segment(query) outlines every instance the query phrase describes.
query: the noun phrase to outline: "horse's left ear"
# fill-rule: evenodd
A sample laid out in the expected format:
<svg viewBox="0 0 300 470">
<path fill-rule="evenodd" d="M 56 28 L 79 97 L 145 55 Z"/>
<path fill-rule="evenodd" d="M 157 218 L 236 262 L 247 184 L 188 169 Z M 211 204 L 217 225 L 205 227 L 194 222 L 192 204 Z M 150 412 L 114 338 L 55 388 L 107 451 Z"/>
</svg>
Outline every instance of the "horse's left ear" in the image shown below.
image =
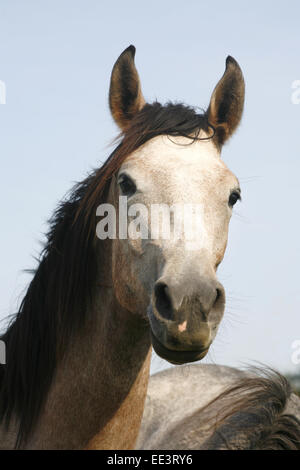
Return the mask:
<svg viewBox="0 0 300 470">
<path fill-rule="evenodd" d="M 109 104 L 112 115 L 115 121 L 122 131 L 126 130 L 132 119 L 139 110 L 146 104 L 142 94 L 140 80 L 134 62 L 135 52 L 135 48 L 132 44 L 120 55 L 115 64 L 112 71 L 111 78 L 109 96 Z"/>
<path fill-rule="evenodd" d="M 242 116 L 244 106 L 245 84 L 241 69 L 238 63 L 230 56 L 228 56 L 226 62 L 226 69 L 224 75 L 218 83 L 213 92 L 207 114 L 209 123 L 215 127 L 217 144 L 221 147 L 234 132 L 239 124 Z"/>
</svg>

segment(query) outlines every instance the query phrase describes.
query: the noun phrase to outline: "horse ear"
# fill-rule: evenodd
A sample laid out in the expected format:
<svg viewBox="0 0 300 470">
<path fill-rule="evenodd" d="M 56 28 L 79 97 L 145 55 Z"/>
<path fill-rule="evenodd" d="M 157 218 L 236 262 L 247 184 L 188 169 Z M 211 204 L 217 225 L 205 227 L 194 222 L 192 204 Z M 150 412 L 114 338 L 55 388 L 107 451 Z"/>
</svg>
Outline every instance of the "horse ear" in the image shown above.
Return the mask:
<svg viewBox="0 0 300 470">
<path fill-rule="evenodd" d="M 113 68 L 111 76 L 109 96 L 109 103 L 111 112 L 114 119 L 117 124 L 123 131 L 127 128 L 135 114 L 146 104 L 142 94 L 140 80 L 134 63 L 135 51 L 135 47 L 132 45 L 125 49 L 117 60 Z"/>
<path fill-rule="evenodd" d="M 226 69 L 223 76 L 215 88 L 213 92 L 207 114 L 209 123 L 214 126 L 216 133 L 216 138 L 218 146 L 222 146 L 230 136 L 234 133 L 240 122 L 242 115 L 244 106 L 245 84 L 241 69 L 238 63 L 230 56 L 228 56 L 226 62 Z"/>
</svg>

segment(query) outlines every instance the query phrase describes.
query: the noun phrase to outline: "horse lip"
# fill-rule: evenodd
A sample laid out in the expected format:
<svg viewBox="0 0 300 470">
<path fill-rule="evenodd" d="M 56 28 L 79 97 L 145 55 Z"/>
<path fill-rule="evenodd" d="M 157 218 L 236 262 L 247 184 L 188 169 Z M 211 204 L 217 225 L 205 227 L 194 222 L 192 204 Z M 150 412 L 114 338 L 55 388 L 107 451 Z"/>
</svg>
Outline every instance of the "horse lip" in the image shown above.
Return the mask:
<svg viewBox="0 0 300 470">
<path fill-rule="evenodd" d="M 205 348 L 197 350 L 191 351 L 177 351 L 166 348 L 157 338 L 151 330 L 151 334 L 152 344 L 155 351 L 160 357 L 164 359 L 173 364 L 177 365 L 184 364 L 190 362 L 194 362 L 203 359 L 206 355 L 209 349 L 209 346 Z"/>
</svg>

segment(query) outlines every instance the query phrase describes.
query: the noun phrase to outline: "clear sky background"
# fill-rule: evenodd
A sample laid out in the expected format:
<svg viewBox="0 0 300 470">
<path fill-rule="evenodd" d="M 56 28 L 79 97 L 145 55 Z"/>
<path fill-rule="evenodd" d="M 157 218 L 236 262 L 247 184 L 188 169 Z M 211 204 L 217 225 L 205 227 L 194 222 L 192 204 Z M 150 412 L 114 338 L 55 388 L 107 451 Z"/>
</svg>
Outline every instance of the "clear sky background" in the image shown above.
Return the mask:
<svg viewBox="0 0 300 470">
<path fill-rule="evenodd" d="M 1 236 L 0 253 L 0 319 L 16 311 L 30 277 L 21 271 L 35 266 L 34 257 L 40 250 L 40 243 L 47 228 L 47 220 L 58 202 L 75 181 L 81 180 L 91 168 L 99 166 L 113 149 L 110 145 L 118 130 L 110 117 L 107 98 L 111 69 L 119 54 L 131 43 L 137 47 L 136 59 L 145 97 L 149 100 L 175 100 L 206 108 L 212 91 L 224 71 L 226 55 L 230 54 L 240 62 L 246 80 L 246 102 L 243 122 L 238 132 L 223 150 L 223 158 L 241 181 L 243 201 L 236 209 L 231 224 L 227 253 L 219 271 L 219 277 L 227 290 L 227 308 L 219 334 L 206 361 L 239 366 L 246 362 L 259 361 L 285 371 L 294 372 L 300 368 L 291 361 L 293 341 L 300 339 L 299 241 L 300 237 L 299 206 L 300 146 L 299 142 L 300 106 L 291 103 L 292 83 L 300 78 L 300 0 L 226 1 L 177 0 L 151 1 L 54 0 L 44 1 L 0 0 L 0 80 L 5 81 L 7 89 L 6 105 L 0 105 Z M 153 371 L 169 365 L 157 357 L 153 361 Z"/>
</svg>

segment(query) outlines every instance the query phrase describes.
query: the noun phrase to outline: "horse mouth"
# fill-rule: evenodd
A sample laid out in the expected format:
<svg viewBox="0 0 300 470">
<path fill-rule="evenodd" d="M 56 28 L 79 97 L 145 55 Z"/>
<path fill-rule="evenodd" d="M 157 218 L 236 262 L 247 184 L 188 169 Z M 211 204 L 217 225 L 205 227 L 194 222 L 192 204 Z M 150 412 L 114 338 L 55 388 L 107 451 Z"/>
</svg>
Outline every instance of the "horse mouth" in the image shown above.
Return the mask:
<svg viewBox="0 0 300 470">
<path fill-rule="evenodd" d="M 151 330 L 151 338 L 153 347 L 156 353 L 162 358 L 175 365 L 180 365 L 191 362 L 199 361 L 205 357 L 209 349 L 209 347 L 193 351 L 180 351 L 172 350 L 166 347 L 159 341 Z"/>
</svg>

